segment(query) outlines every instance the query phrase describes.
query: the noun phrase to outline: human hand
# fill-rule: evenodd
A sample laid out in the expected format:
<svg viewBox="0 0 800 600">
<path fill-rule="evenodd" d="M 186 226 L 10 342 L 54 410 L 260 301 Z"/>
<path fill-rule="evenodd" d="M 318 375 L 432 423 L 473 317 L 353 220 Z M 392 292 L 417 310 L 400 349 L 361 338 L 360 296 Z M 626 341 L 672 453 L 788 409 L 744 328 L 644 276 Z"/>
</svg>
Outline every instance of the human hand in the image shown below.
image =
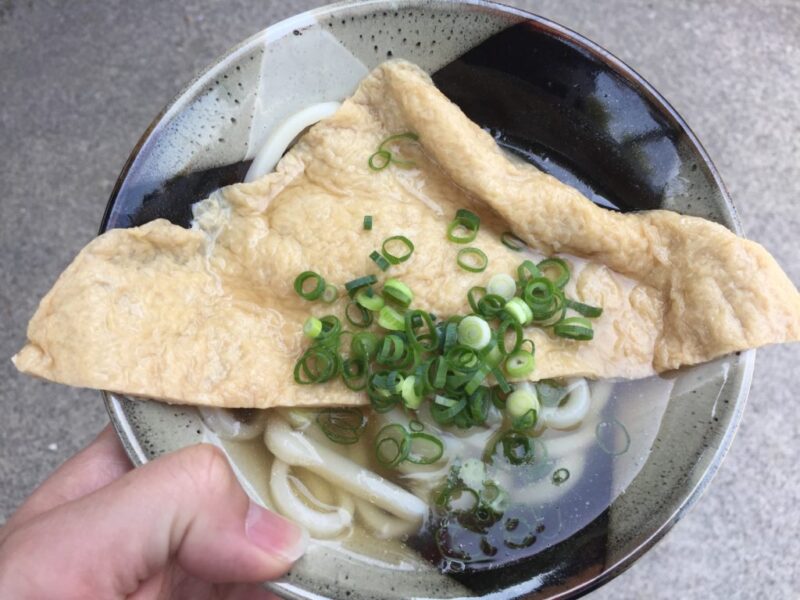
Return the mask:
<svg viewBox="0 0 800 600">
<path fill-rule="evenodd" d="M 84 450 L 69 460 L 35 491 L 0 531 L 0 597 L 23 600 L 78 599 L 229 599 L 274 598 L 257 584 L 284 574 L 305 549 L 307 537 L 301 528 L 251 502 L 240 486 L 220 450 L 208 445 L 197 445 L 159 458 L 134 471 L 110 425 Z"/>
</svg>

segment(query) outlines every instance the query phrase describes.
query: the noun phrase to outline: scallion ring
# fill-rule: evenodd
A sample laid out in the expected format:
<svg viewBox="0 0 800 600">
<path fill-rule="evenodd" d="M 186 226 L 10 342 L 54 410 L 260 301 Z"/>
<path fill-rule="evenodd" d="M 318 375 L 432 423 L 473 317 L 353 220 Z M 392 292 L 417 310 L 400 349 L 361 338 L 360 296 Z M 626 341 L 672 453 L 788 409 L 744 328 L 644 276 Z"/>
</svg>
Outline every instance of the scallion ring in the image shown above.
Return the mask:
<svg viewBox="0 0 800 600">
<path fill-rule="evenodd" d="M 380 171 L 388 167 L 392 160 L 392 154 L 388 151 L 379 149 L 368 158 L 368 167 L 374 171 Z"/>
<path fill-rule="evenodd" d="M 514 251 L 518 252 L 523 250 L 526 246 L 523 240 L 522 240 L 511 232 L 507 231 L 501 234 L 501 241 L 505 246 Z"/>
<path fill-rule="evenodd" d="M 321 275 L 313 271 L 304 271 L 297 276 L 294 282 L 294 289 L 297 294 L 303 298 L 310 301 L 316 300 L 322 296 L 326 286 L 325 281 Z M 307 281 L 313 281 L 313 288 L 309 289 L 305 285 Z"/>
<path fill-rule="evenodd" d="M 393 308 L 389 306 L 385 306 L 379 310 L 378 324 L 385 329 L 397 331 L 403 330 L 405 326 L 405 322 L 403 316 Z"/>
<path fill-rule="evenodd" d="M 566 307 L 575 311 L 584 317 L 591 318 L 596 318 L 602 315 L 603 310 L 601 307 L 597 307 L 579 302 L 571 299 L 566 299 Z"/>
<path fill-rule="evenodd" d="M 532 353 L 520 349 L 509 354 L 505 361 L 504 367 L 506 372 L 511 379 L 518 379 L 526 377 L 533 372 L 535 365 L 535 359 Z"/>
<path fill-rule="evenodd" d="M 410 434 L 402 425 L 394 423 L 384 426 L 378 433 L 375 439 L 375 453 L 378 461 L 383 467 L 393 468 L 400 464 L 408 455 L 410 447 Z"/>
<path fill-rule="evenodd" d="M 463 269 L 467 271 L 476 273 L 484 271 L 488 265 L 488 257 L 483 251 L 475 247 L 468 247 L 460 250 L 457 255 L 457 264 Z"/>
<path fill-rule="evenodd" d="M 388 278 L 384 284 L 383 289 L 383 295 L 396 302 L 404 307 L 408 307 L 413 300 L 413 293 L 409 287 L 406 284 L 399 280 L 394 278 Z"/>
<path fill-rule="evenodd" d="M 444 451 L 444 444 L 439 438 L 429 434 L 420 432 L 412 432 L 409 436 L 409 449 L 405 460 L 414 464 L 427 465 L 434 464 L 442 458 Z"/>
<path fill-rule="evenodd" d="M 383 271 L 385 271 L 391 266 L 389 261 L 380 253 L 377 251 L 372 251 L 370 255 L 370 259 Z"/>
<path fill-rule="evenodd" d="M 351 300 L 347 305 L 345 311 L 345 316 L 349 323 L 355 327 L 365 328 L 372 324 L 373 318 L 372 313 L 358 302 Z"/>
<path fill-rule="evenodd" d="M 589 320 L 583 317 L 570 317 L 562 320 L 553 326 L 553 333 L 560 337 L 580 341 L 587 341 L 593 339 L 594 333 L 592 326 Z"/>
<path fill-rule="evenodd" d="M 354 297 L 357 292 L 362 288 L 370 286 L 377 282 L 377 277 L 371 274 L 369 275 L 360 277 L 352 280 L 345 283 L 345 288 L 350 297 Z"/>
<path fill-rule="evenodd" d="M 377 312 L 385 305 L 383 297 L 375 293 L 371 287 L 368 287 L 358 292 L 355 296 L 355 301 L 361 306 L 370 311 Z"/>
<path fill-rule="evenodd" d="M 384 240 L 381 250 L 382 254 L 389 263 L 394 264 L 398 264 L 407 261 L 413 253 L 415 248 L 413 243 L 406 237 L 402 235 L 395 235 Z M 390 250 L 390 246 L 397 246 L 398 243 L 405 247 L 405 251 L 398 254 Z"/>
<path fill-rule="evenodd" d="M 316 420 L 320 428 L 327 438 L 336 443 L 350 445 L 358 442 L 367 424 L 367 419 L 363 413 L 359 410 L 354 408 L 341 408 L 337 409 L 325 409 L 318 414 Z"/>
<path fill-rule="evenodd" d="M 568 264 L 563 259 L 557 258 L 549 258 L 538 262 L 537 267 L 543 274 L 546 277 L 552 281 L 556 287 L 563 288 L 569 280 L 571 275 Z"/>
<path fill-rule="evenodd" d="M 322 301 L 328 304 L 335 302 L 338 298 L 338 288 L 331 284 L 326 284 L 326 285 L 321 297 Z"/>
</svg>

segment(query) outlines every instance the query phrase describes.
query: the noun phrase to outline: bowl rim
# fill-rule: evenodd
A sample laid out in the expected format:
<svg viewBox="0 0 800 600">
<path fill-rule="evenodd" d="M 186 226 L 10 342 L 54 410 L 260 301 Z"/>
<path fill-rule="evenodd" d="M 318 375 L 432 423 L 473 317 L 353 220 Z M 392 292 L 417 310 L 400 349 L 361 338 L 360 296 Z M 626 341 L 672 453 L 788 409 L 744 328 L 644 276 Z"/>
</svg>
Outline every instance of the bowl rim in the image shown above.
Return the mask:
<svg viewBox="0 0 800 600">
<path fill-rule="evenodd" d="M 196 72 L 190 81 L 173 96 L 147 127 L 133 148 L 117 178 L 102 217 L 99 233 L 105 232 L 119 193 L 146 143 L 180 111 L 191 96 L 215 71 L 224 67 L 252 44 L 263 37 L 290 32 L 299 24 L 352 8 L 389 7 L 393 9 L 429 5 L 444 5 L 460 11 L 466 6 L 487 9 L 534 23 L 543 33 L 575 45 L 610 68 L 660 111 L 686 137 L 689 147 L 695 152 L 719 191 L 724 209 L 731 221 L 732 229 L 737 235 L 745 236 L 739 214 L 716 167 L 696 135 L 674 107 L 640 74 L 612 53 L 579 33 L 540 15 L 490 0 L 345 0 L 295 14 L 260 30 L 218 56 L 207 66 Z M 553 599 L 578 598 L 600 587 L 621 574 L 666 535 L 697 502 L 717 473 L 730 448 L 743 416 L 753 377 L 756 349 L 741 352 L 734 372 L 737 386 L 731 418 L 703 474 L 665 522 L 658 527 L 644 540 L 615 562 L 604 566 L 601 572 L 577 586 L 554 595 Z M 124 412 L 120 397 L 113 393 L 102 390 L 103 400 L 113 426 L 129 457 L 137 468 L 147 462 L 147 456 Z M 266 586 L 299 598 L 293 590 L 283 588 L 279 580 Z"/>
</svg>

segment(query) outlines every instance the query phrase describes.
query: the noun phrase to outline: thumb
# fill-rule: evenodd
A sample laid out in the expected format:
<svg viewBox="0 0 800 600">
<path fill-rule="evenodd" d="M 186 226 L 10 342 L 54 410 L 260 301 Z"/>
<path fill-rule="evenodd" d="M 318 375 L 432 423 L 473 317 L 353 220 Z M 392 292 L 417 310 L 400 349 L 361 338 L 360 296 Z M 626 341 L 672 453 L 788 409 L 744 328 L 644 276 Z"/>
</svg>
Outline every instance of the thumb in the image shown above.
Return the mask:
<svg viewBox="0 0 800 600">
<path fill-rule="evenodd" d="M 288 570 L 305 549 L 307 536 L 301 528 L 251 502 L 239 485 L 222 453 L 210 445 L 197 445 L 163 457 L 129 473 L 104 488 L 38 516 L 12 531 L 0 548 L 0 589 L 7 590 L 5 578 L 26 586 L 16 597 L 47 597 L 56 590 L 65 598 L 124 597 L 136 591 L 140 585 L 174 562 L 190 575 L 209 582 L 258 582 L 277 577 Z"/>
</svg>

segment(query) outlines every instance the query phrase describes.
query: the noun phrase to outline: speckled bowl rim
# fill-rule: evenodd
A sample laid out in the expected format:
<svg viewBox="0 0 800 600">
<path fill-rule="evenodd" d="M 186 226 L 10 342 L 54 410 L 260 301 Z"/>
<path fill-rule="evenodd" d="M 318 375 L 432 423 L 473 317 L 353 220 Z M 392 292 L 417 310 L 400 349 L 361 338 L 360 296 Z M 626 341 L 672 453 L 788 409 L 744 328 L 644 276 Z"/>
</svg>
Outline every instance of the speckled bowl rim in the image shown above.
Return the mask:
<svg viewBox="0 0 800 600">
<path fill-rule="evenodd" d="M 738 212 L 713 162 L 695 134 L 681 116 L 659 92 L 632 68 L 611 53 L 582 35 L 548 19 L 511 6 L 483 0 L 457 0 L 452 2 L 453 10 L 459 10 L 461 6 L 480 7 L 533 21 L 546 33 L 570 42 L 602 62 L 632 85 L 638 93 L 659 108 L 687 138 L 688 143 L 705 166 L 720 194 L 723 209 L 731 220 L 734 233 L 744 236 L 744 232 Z M 558 594 L 551 598 L 578 598 L 601 586 L 622 573 L 669 532 L 672 528 L 700 498 L 718 471 L 732 443 L 742 419 L 752 381 L 756 351 L 749 350 L 741 354 L 735 373 L 738 388 L 730 422 L 707 468 L 694 487 L 669 518 L 646 539 L 614 563 L 605 566 L 602 572 L 576 587 Z M 298 14 L 278 22 L 252 35 L 220 56 L 198 74 L 177 94 L 153 120 L 134 147 L 117 180 L 102 218 L 100 232 L 104 231 L 120 190 L 133 164 L 146 142 L 177 113 L 183 109 L 183 101 L 189 98 L 215 70 L 221 69 L 257 38 L 294 29 L 297 23 L 307 22 L 308 18 L 319 18 L 350 8 L 388 5 L 386 0 L 351 0 L 327 5 Z M 147 457 L 123 411 L 121 403 L 113 394 L 103 391 L 102 396 L 112 424 L 126 452 L 135 466 L 140 466 L 147 462 Z M 393 7 L 411 7 L 429 4 L 424 0 L 402 0 L 391 3 Z"/>
</svg>

